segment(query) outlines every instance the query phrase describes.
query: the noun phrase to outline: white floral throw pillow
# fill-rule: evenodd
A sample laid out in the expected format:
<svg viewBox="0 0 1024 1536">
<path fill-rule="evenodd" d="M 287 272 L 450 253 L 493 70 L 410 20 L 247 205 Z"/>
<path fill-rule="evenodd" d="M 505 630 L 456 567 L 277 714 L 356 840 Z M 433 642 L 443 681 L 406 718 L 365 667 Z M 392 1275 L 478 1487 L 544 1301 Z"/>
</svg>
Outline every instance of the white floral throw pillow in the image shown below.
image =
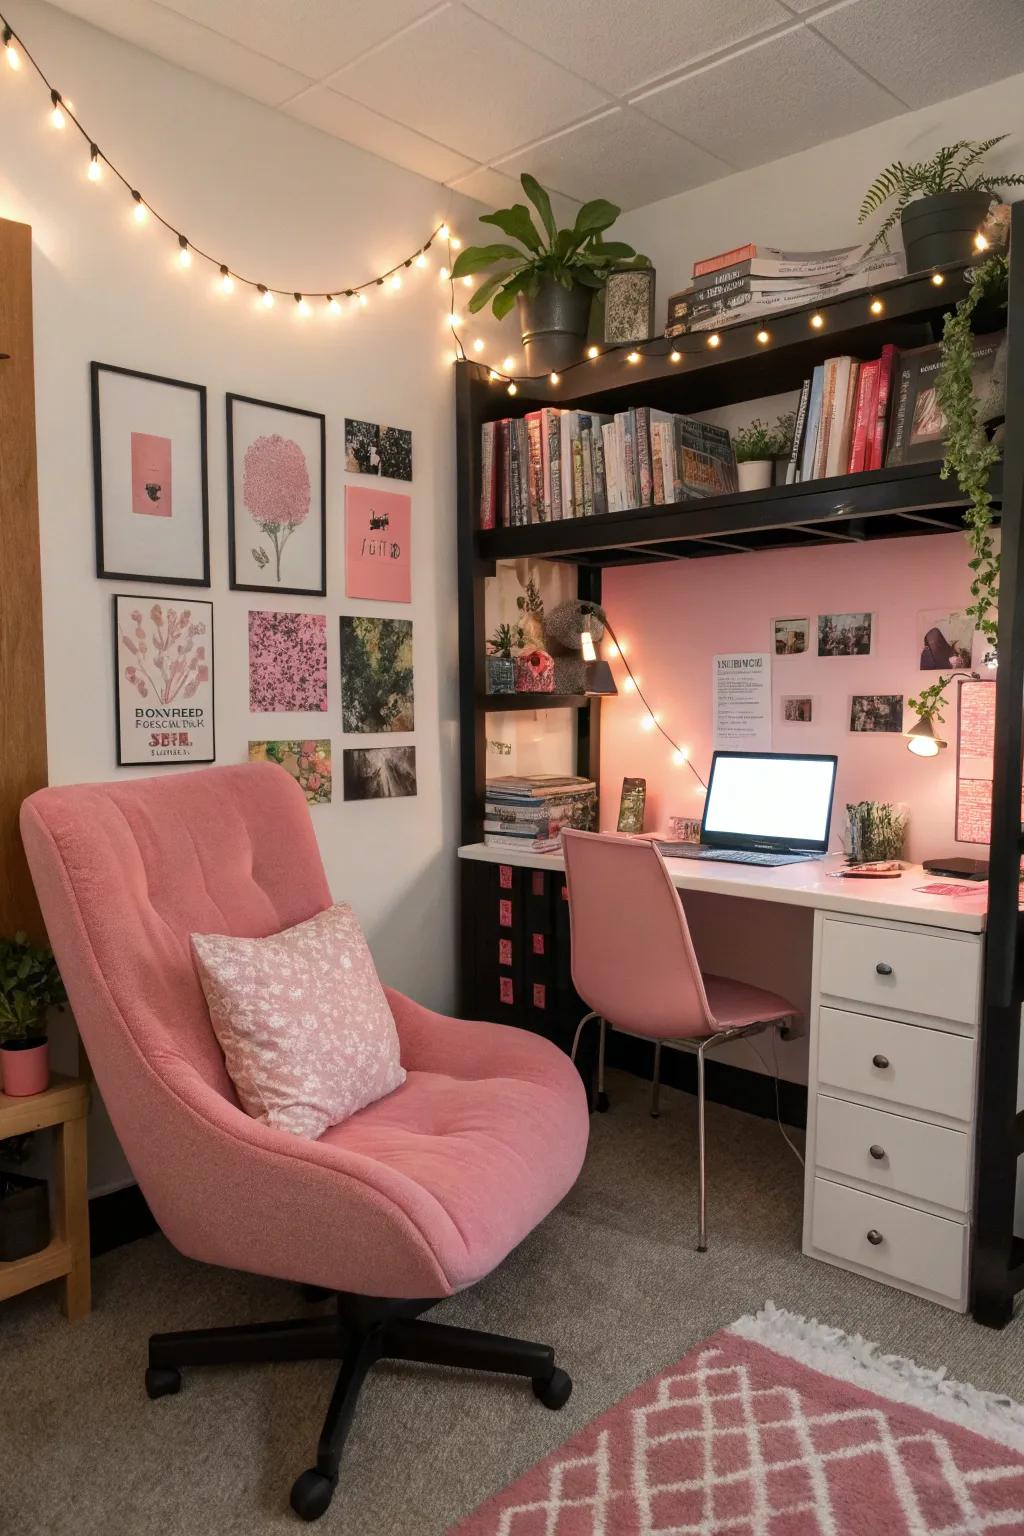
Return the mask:
<svg viewBox="0 0 1024 1536">
<path fill-rule="evenodd" d="M 348 904 L 338 904 L 287 930 L 264 938 L 192 935 L 194 953 L 213 1026 L 242 1107 L 252 1117 L 310 1140 L 400 1086 L 405 1079 L 396 1027 L 359 923 Z"/>
</svg>

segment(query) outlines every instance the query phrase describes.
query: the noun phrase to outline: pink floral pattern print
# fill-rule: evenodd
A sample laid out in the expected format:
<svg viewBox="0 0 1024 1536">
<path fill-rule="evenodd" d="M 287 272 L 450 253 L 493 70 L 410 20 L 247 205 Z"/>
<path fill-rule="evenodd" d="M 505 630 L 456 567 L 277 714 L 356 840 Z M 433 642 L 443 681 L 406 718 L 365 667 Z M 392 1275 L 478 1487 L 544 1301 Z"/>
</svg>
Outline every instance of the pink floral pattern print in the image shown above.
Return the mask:
<svg viewBox="0 0 1024 1536">
<path fill-rule="evenodd" d="M 249 675 L 251 712 L 306 711 L 326 712 L 328 708 L 326 615 L 260 611 L 249 611 Z"/>
<path fill-rule="evenodd" d="M 206 648 L 201 638 L 206 632 L 205 622 L 193 622 L 190 608 L 179 610 L 169 604 L 166 609 L 159 603 L 154 603 L 145 618 L 140 607 L 131 611 L 132 632 L 119 625 L 120 648 L 132 659 L 124 668 L 124 681 L 142 697 L 164 706 L 194 697 L 199 687 L 210 680 Z"/>
<path fill-rule="evenodd" d="M 396 1027 L 361 928 L 349 904 L 337 904 L 295 927 L 262 939 L 213 935 L 191 935 L 196 964 L 213 1025 L 242 1108 L 254 1119 L 315 1141 L 327 1129 L 401 1086 L 405 1079 Z"/>
<path fill-rule="evenodd" d="M 305 455 L 298 443 L 279 434 L 257 437 L 246 450 L 243 468 L 243 501 L 251 517 L 274 548 L 276 581 L 281 582 L 281 559 L 286 542 L 309 515 L 311 494 L 310 481 Z M 262 548 L 252 550 L 259 566 L 267 563 L 268 557 Z"/>
</svg>

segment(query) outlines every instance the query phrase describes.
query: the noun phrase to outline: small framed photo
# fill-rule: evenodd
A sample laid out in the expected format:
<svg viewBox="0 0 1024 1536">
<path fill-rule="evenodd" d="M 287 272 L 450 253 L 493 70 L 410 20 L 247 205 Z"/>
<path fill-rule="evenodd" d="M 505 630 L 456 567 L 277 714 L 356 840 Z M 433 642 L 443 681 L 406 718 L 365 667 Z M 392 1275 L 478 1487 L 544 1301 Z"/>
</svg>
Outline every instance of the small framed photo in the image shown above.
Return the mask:
<svg viewBox="0 0 1024 1536">
<path fill-rule="evenodd" d="M 96 570 L 98 578 L 209 587 L 210 583 L 206 411 L 206 387 L 92 361 L 91 374 Z"/>
<path fill-rule="evenodd" d="M 326 435 L 324 414 L 232 394 L 227 395 L 228 510 L 230 586 L 233 590 L 326 596 Z"/>
<path fill-rule="evenodd" d="M 813 718 L 813 698 L 808 696 L 782 696 L 782 714 L 784 722 L 798 724 L 811 723 Z"/>
<path fill-rule="evenodd" d="M 648 340 L 654 334 L 655 318 L 655 270 L 649 267 L 610 272 L 604 294 L 604 341 L 609 344 L 623 344 Z"/>
<path fill-rule="evenodd" d="M 854 695 L 851 700 L 850 730 L 854 732 L 900 734 L 903 730 L 903 696 L 899 694 L 889 695 Z"/>
<path fill-rule="evenodd" d="M 810 621 L 808 617 L 774 619 L 773 624 L 774 652 L 776 656 L 802 654 L 808 650 L 810 630 Z"/>
<path fill-rule="evenodd" d="M 863 612 L 850 612 L 818 615 L 818 642 L 817 653 L 819 657 L 861 656 L 870 654 L 872 645 L 872 614 Z"/>
<path fill-rule="evenodd" d="M 117 766 L 211 763 L 215 761 L 213 607 L 211 602 L 117 594 L 113 600 Z"/>
</svg>

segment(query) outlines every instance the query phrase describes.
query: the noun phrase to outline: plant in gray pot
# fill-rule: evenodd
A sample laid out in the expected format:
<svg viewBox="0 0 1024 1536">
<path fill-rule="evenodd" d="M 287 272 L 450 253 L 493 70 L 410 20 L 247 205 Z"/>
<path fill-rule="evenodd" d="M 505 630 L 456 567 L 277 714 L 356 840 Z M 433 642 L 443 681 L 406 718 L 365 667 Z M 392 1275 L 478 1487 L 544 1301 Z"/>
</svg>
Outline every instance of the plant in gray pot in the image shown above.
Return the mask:
<svg viewBox="0 0 1024 1536">
<path fill-rule="evenodd" d="M 940 149 L 930 160 L 906 165 L 896 160 L 884 170 L 866 193 L 858 216 L 861 224 L 892 201 L 883 224 L 867 247 L 868 253 L 881 243 L 888 243 L 888 234 L 899 220 L 909 273 L 958 262 L 968 264 L 977 256 L 979 231 L 993 199 L 1007 188 L 1024 185 L 1024 176 L 1012 173 L 989 173 L 980 165 L 987 153 L 1009 136 L 1005 134 L 983 141 L 960 141 Z"/>
<path fill-rule="evenodd" d="M 10 939 L 0 939 L 0 1083 L 5 1094 L 14 1097 L 22 1097 L 45 1091 L 49 1083 L 49 1066 L 46 1022 L 49 1009 L 64 1007 L 66 993 L 53 954 L 47 947 L 31 945 L 22 932 Z"/>
<path fill-rule="evenodd" d="M 453 280 L 486 272 L 500 266 L 476 291 L 467 306 L 475 314 L 490 302 L 493 314 L 502 320 L 517 303 L 527 370 L 533 375 L 557 370 L 581 359 L 594 293 L 602 289 L 612 268 L 650 265 L 649 260 L 624 242 L 603 240 L 604 233 L 615 221 L 622 210 L 602 198 L 582 205 L 571 229 L 558 229 L 547 192 L 526 172 L 520 178 L 525 193 L 540 217 L 543 234 L 537 229 L 529 208 L 521 203 L 481 216 L 481 222 L 493 224 L 517 244 L 505 243 L 467 247 L 459 255 L 452 269 Z"/>
<path fill-rule="evenodd" d="M 487 643 L 487 693 L 492 694 L 515 693 L 515 670 L 513 652 L 522 648 L 525 639 L 522 625 L 503 622 L 498 624 L 493 635 Z"/>
</svg>

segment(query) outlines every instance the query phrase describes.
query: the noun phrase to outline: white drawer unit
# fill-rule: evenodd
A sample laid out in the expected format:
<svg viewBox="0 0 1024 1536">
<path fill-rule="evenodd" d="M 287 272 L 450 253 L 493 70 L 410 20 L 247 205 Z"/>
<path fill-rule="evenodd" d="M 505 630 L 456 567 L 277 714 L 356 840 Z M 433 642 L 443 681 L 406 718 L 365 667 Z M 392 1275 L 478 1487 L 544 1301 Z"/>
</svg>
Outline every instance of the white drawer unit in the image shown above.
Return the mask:
<svg viewBox="0 0 1024 1536">
<path fill-rule="evenodd" d="M 825 1087 L 840 1090 L 844 1096 L 878 1099 L 937 1116 L 968 1122 L 973 1114 L 975 1041 L 970 1037 L 875 1016 L 820 1006 L 819 1015 L 818 1081 Z"/>
<path fill-rule="evenodd" d="M 968 1133 L 819 1093 L 817 1103 L 815 1155 L 819 1172 L 877 1187 L 879 1193 L 925 1202 L 961 1216 L 968 1212 L 970 1199 L 970 1142 Z"/>
<path fill-rule="evenodd" d="M 867 1004 L 869 1011 L 912 1013 L 965 1025 L 976 1025 L 979 1003 L 981 952 L 979 942 L 924 930 L 918 932 L 892 925 L 827 918 L 821 923 L 820 994 Z"/>
<path fill-rule="evenodd" d="M 950 1220 L 889 1199 L 867 1193 L 818 1177 L 814 1183 L 811 1230 L 814 1247 L 855 1267 L 876 1272 L 880 1278 L 894 1280 L 960 1305 L 965 1291 L 968 1227 L 963 1223 Z"/>
<path fill-rule="evenodd" d="M 977 1054 L 983 940 L 977 935 L 880 918 L 843 917 L 820 911 L 816 914 L 814 977 L 812 999 L 804 1237 L 804 1252 L 965 1312 L 967 1306 L 973 1179 Z"/>
</svg>

